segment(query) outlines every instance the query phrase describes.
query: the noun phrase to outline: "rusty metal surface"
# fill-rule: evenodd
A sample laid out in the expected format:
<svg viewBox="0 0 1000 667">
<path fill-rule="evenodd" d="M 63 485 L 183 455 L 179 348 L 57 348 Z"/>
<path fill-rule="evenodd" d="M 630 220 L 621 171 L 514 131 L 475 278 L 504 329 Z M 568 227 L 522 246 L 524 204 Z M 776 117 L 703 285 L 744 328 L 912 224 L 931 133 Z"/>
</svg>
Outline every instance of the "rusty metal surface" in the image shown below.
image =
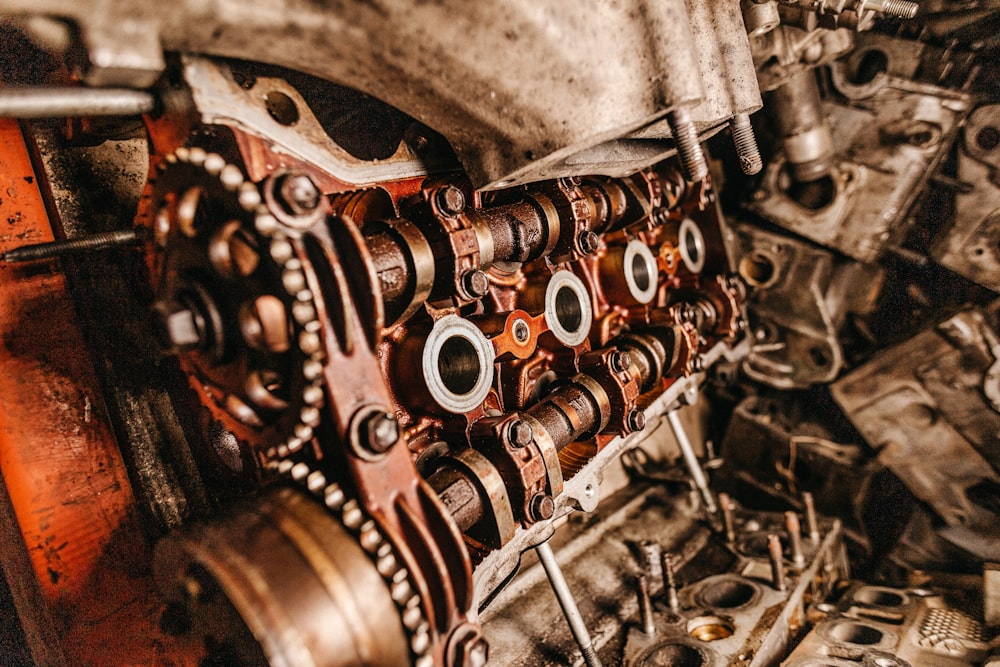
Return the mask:
<svg viewBox="0 0 1000 667">
<path fill-rule="evenodd" d="M 60 649 L 71 663 L 97 664 L 126 660 L 155 661 L 170 655 L 183 656 L 186 647 L 177 644 L 158 628 L 160 603 L 149 587 L 148 547 L 137 519 L 131 487 L 106 414 L 99 386 L 82 341 L 63 275 L 49 266 L 5 267 L 0 267 L 3 287 L 2 320 L 5 357 L 0 405 L 3 427 L 0 466 L 18 523 L 3 529 L 22 533 L 23 537 L 7 534 L 4 539 L 24 539 L 43 600 L 52 619 L 50 629 L 62 643 L 51 650 L 57 656 Z M 39 182 L 16 122 L 2 121 L 2 151 L 3 247 L 8 248 L 53 238 L 45 207 L 39 193 Z M 123 632 L 130 638 L 121 642 Z"/>
<path fill-rule="evenodd" d="M 592 0 L 568 14 L 557 1 L 546 4 L 514 0 L 488 5 L 460 2 L 371 4 L 360 2 L 345 3 L 332 13 L 327 7 L 292 0 L 282 5 L 246 3 L 210 15 L 194 4 L 166 7 L 126 1 L 103 5 L 98 12 L 85 5 L 50 0 L 42 3 L 7 2 L 5 15 L 39 14 L 70 18 L 79 25 L 92 53 L 101 62 L 122 63 L 121 75 L 128 75 L 127 65 L 141 63 L 136 72 L 148 81 L 147 54 L 164 49 L 270 62 L 317 75 L 375 96 L 448 136 L 475 185 L 493 187 L 574 174 L 624 175 L 671 154 L 674 148 L 661 131 L 655 140 L 628 141 L 624 136 L 645 127 L 677 106 L 708 98 L 715 107 L 702 120 L 718 125 L 733 114 L 757 110 L 756 83 L 747 67 L 749 52 L 727 47 L 736 38 L 747 44 L 737 1 L 717 5 L 726 12 L 720 26 L 690 22 L 688 8 L 679 0 L 657 3 L 638 0 L 618 6 Z M 698 53 L 710 53 L 691 38 L 694 31 L 728 55 L 724 62 L 715 58 L 699 64 Z M 724 80 L 729 93 L 718 100 L 701 83 L 703 67 L 707 76 Z M 136 40 L 114 43 L 114 26 L 126 24 Z M 694 7 L 707 10 L 719 3 L 699 2 Z"/>
<path fill-rule="evenodd" d="M 987 341 L 991 326 L 980 310 L 966 310 L 884 352 L 832 385 L 833 396 L 870 445 L 878 451 L 878 460 L 902 479 L 916 496 L 929 505 L 945 524 L 942 535 L 959 546 L 986 558 L 997 550 L 995 499 L 1000 478 L 996 437 L 1000 416 L 987 404 L 984 383 L 995 357 Z"/>
</svg>

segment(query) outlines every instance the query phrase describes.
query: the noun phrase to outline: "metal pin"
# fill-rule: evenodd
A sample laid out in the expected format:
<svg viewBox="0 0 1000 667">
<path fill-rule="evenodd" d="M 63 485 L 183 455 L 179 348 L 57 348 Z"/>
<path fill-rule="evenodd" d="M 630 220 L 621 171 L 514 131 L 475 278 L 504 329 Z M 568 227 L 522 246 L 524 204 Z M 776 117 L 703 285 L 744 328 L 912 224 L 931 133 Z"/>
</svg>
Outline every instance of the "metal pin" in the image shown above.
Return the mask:
<svg viewBox="0 0 1000 667">
<path fill-rule="evenodd" d="M 697 129 L 687 109 L 681 107 L 667 114 L 666 119 L 671 129 L 685 180 L 692 182 L 700 181 L 708 175 L 708 167 L 700 141 Z"/>
<path fill-rule="evenodd" d="M 648 540 L 644 540 L 639 543 L 639 548 L 642 553 L 644 560 L 644 565 L 651 589 L 656 589 L 657 583 L 663 581 L 663 573 L 661 564 L 662 556 L 662 549 L 658 543 Z"/>
<path fill-rule="evenodd" d="M 678 444 L 687 467 L 709 513 L 714 515 L 717 511 L 717 505 L 708 486 L 708 482 L 678 415 L 678 410 L 667 412 L 668 422 Z"/>
<path fill-rule="evenodd" d="M 793 511 L 787 511 L 785 514 L 785 526 L 789 537 L 791 554 L 793 563 L 796 569 L 801 570 L 805 564 L 805 559 L 802 547 L 801 534 L 801 527 L 798 515 Z"/>
<path fill-rule="evenodd" d="M 12 87 L 0 90 L 0 117 L 27 119 L 93 116 L 136 116 L 153 111 L 156 107 L 156 97 L 149 92 L 122 88 L 48 87 Z"/>
<path fill-rule="evenodd" d="M 768 534 L 768 553 L 772 574 L 772 582 L 776 590 L 783 592 L 787 590 L 785 577 L 782 546 L 779 536 L 775 534 Z"/>
<path fill-rule="evenodd" d="M 643 633 L 647 635 L 654 635 L 655 629 L 648 581 L 645 575 L 641 574 L 637 576 L 638 597 L 639 611 Z"/>
<path fill-rule="evenodd" d="M 749 114 L 737 114 L 730 119 L 729 123 L 734 144 L 739 160 L 741 171 L 747 175 L 753 175 L 759 173 L 762 168 L 762 160 L 751 123 Z"/>
<path fill-rule="evenodd" d="M 734 504 L 730 497 L 727 493 L 723 492 L 719 494 L 718 501 L 722 512 L 725 534 L 727 543 L 732 544 L 736 540 L 734 510 Z"/>
<path fill-rule="evenodd" d="M 673 613 L 679 613 L 680 609 L 679 599 L 675 576 L 675 569 L 672 556 L 669 554 L 663 554 L 663 560 L 664 586 L 666 593 L 668 606 Z"/>
<path fill-rule="evenodd" d="M 111 248 L 138 244 L 142 240 L 137 230 L 129 229 L 80 236 L 67 240 L 28 245 L 6 251 L 0 255 L 0 260 L 7 262 L 19 262 L 39 260 L 71 256 Z"/>
<path fill-rule="evenodd" d="M 574 638 L 580 649 L 587 667 L 602 667 L 602 664 L 593 646 L 589 633 L 562 572 L 548 543 L 546 542 L 534 547 L 564 614 Z"/>
<path fill-rule="evenodd" d="M 805 508 L 807 525 L 810 541 L 815 545 L 819 545 L 821 537 L 818 524 L 813 494 L 810 492 L 803 492 L 803 500 Z"/>
</svg>

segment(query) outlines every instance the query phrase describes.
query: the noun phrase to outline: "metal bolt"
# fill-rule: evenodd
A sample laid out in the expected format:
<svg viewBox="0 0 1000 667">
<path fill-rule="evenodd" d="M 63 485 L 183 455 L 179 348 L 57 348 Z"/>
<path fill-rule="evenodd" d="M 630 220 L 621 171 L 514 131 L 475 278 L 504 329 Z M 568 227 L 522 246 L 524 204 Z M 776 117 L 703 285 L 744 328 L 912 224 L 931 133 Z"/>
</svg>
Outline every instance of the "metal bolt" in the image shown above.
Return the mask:
<svg viewBox="0 0 1000 667">
<path fill-rule="evenodd" d="M 485 273 L 480 270 L 470 270 L 463 274 L 461 280 L 462 289 L 469 298 L 476 299 L 480 298 L 488 292 L 489 286 L 489 282 Z"/>
<path fill-rule="evenodd" d="M 589 230 L 585 230 L 578 235 L 577 239 L 580 252 L 586 255 L 592 254 L 597 251 L 599 239 L 596 233 Z"/>
<path fill-rule="evenodd" d="M 644 430 L 646 423 L 646 418 L 644 413 L 640 410 L 636 409 L 631 409 L 626 417 L 626 424 L 628 428 L 632 432 Z"/>
<path fill-rule="evenodd" d="M 484 638 L 480 637 L 476 638 L 466 642 L 460 648 L 460 657 L 456 664 L 461 667 L 485 667 L 488 660 L 488 644 Z"/>
<path fill-rule="evenodd" d="M 708 175 L 708 167 L 696 128 L 687 110 L 681 107 L 665 116 L 672 132 L 684 178 L 689 182 L 701 181 Z"/>
<path fill-rule="evenodd" d="M 659 544 L 650 540 L 643 540 L 637 545 L 645 561 L 643 565 L 652 587 L 656 586 L 657 581 L 661 581 L 663 577 L 662 564 L 662 550 Z"/>
<path fill-rule="evenodd" d="M 621 351 L 613 351 L 609 358 L 609 363 L 612 371 L 619 373 L 627 371 L 631 364 L 631 359 L 627 352 Z"/>
<path fill-rule="evenodd" d="M 673 613 L 679 613 L 680 607 L 678 592 L 676 582 L 676 577 L 675 566 L 671 555 L 668 553 L 663 555 L 664 587 L 666 591 L 668 606 Z"/>
<path fill-rule="evenodd" d="M 534 432 L 532 426 L 527 422 L 520 420 L 515 420 L 508 425 L 507 436 L 511 446 L 519 448 L 527 446 L 532 443 L 534 436 Z"/>
<path fill-rule="evenodd" d="M 775 534 L 768 534 L 768 555 L 770 563 L 772 576 L 772 582 L 776 590 L 783 592 L 787 590 L 785 577 L 782 546 L 779 536 Z"/>
<path fill-rule="evenodd" d="M 180 351 L 190 350 L 201 346 L 203 340 L 198 317 L 194 311 L 185 307 L 162 315 L 161 322 L 165 340 L 171 348 Z"/>
<path fill-rule="evenodd" d="M 789 536 L 792 559 L 794 565 L 796 569 L 801 570 L 805 564 L 805 558 L 803 552 L 801 538 L 801 527 L 798 515 L 792 511 L 787 511 L 785 514 L 785 522 L 786 530 Z"/>
<path fill-rule="evenodd" d="M 282 177 L 279 184 L 278 193 L 281 202 L 290 214 L 300 216 L 309 215 L 319 206 L 322 195 L 312 178 L 305 173 L 292 173 Z"/>
<path fill-rule="evenodd" d="M 460 213 L 465 209 L 466 201 L 464 193 L 458 188 L 452 185 L 449 185 L 437 191 L 435 198 L 435 202 L 438 209 L 445 215 L 456 215 Z"/>
<path fill-rule="evenodd" d="M 723 492 L 718 495 L 718 501 L 723 513 L 723 522 L 727 543 L 733 543 L 736 537 L 735 530 L 734 504 L 729 495 Z"/>
<path fill-rule="evenodd" d="M 761 171 L 763 164 L 759 149 L 750 120 L 749 115 L 745 114 L 737 114 L 730 119 L 730 127 L 733 141 L 739 160 L 741 171 L 747 175 L 754 175 Z"/>
<path fill-rule="evenodd" d="M 528 341 L 530 336 L 530 329 L 528 324 L 522 319 L 516 319 L 513 324 L 512 329 L 513 336 L 518 343 L 524 343 Z"/>
<path fill-rule="evenodd" d="M 549 519 L 553 516 L 555 507 L 553 498 L 545 493 L 537 493 L 530 498 L 528 510 L 530 518 L 534 521 L 541 521 Z"/>
<path fill-rule="evenodd" d="M 82 236 L 64 241 L 57 241 L 24 246 L 7 251 L 0 255 L 0 260 L 8 262 L 19 262 L 64 257 L 115 247 L 119 247 L 138 244 L 143 240 L 137 230 L 119 230 Z"/>
<path fill-rule="evenodd" d="M 361 444 L 372 452 L 383 453 L 392 447 L 400 438 L 399 424 L 394 416 L 382 411 L 377 411 L 369 416 L 362 422 L 360 430 Z"/>
<path fill-rule="evenodd" d="M 821 536 L 819 531 L 817 518 L 813 494 L 810 492 L 803 492 L 803 500 L 805 507 L 807 525 L 810 541 L 815 545 L 819 545 Z"/>
<path fill-rule="evenodd" d="M 644 574 L 637 575 L 638 600 L 640 616 L 643 633 L 647 635 L 653 635 L 655 632 L 655 628 L 652 610 L 652 606 L 647 578 Z"/>
<path fill-rule="evenodd" d="M 919 6 L 916 2 L 912 2 L 905 0 L 868 0 L 866 8 L 882 13 L 885 17 L 896 18 L 911 19 L 916 16 Z"/>
</svg>

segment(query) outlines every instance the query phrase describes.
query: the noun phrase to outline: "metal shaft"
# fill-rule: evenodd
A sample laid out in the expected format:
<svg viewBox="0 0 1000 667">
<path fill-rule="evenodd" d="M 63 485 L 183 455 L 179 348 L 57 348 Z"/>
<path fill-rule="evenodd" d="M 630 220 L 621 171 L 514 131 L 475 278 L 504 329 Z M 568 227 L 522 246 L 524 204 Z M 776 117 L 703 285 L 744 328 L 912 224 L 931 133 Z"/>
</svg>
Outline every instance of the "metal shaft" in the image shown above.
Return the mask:
<svg viewBox="0 0 1000 667">
<path fill-rule="evenodd" d="M 803 500 L 805 508 L 807 527 L 810 541 L 815 545 L 819 545 L 821 536 L 819 530 L 813 494 L 809 492 L 803 492 Z"/>
<path fill-rule="evenodd" d="M 768 534 L 768 553 L 772 574 L 772 581 L 776 590 L 783 592 L 787 589 L 785 577 L 782 545 L 779 536 L 775 534 Z"/>
<path fill-rule="evenodd" d="M 655 629 L 648 581 L 645 575 L 641 574 L 637 576 L 637 588 L 640 619 L 643 633 L 647 635 L 654 635 Z"/>
<path fill-rule="evenodd" d="M 667 114 L 666 118 L 672 132 L 684 178 L 689 182 L 695 182 L 704 179 L 708 174 L 708 167 L 697 130 L 687 110 L 682 107 Z"/>
<path fill-rule="evenodd" d="M 666 592 L 668 606 L 673 613 L 679 613 L 680 609 L 680 605 L 675 575 L 675 569 L 672 556 L 669 554 L 663 554 L 664 587 Z"/>
<path fill-rule="evenodd" d="M 648 540 L 644 540 L 639 544 L 639 548 L 643 555 L 644 562 L 642 564 L 646 571 L 649 585 L 655 590 L 658 581 L 663 581 L 663 575 L 661 563 L 662 559 L 662 549 L 658 543 Z"/>
<path fill-rule="evenodd" d="M 678 411 L 675 410 L 667 413 L 668 422 L 677 441 L 686 465 L 709 513 L 714 514 L 717 510 L 717 506 L 711 491 L 708 486 L 708 482 L 678 415 Z"/>
<path fill-rule="evenodd" d="M 719 505 L 722 512 L 726 541 L 731 544 L 735 541 L 736 537 L 735 528 L 734 505 L 729 495 L 723 492 L 719 494 Z"/>
<path fill-rule="evenodd" d="M 733 141 L 738 157 L 741 170 L 745 175 L 754 175 L 761 171 L 763 164 L 759 149 L 751 123 L 749 114 L 735 114 L 730 121 L 730 127 Z"/>
<path fill-rule="evenodd" d="M 0 255 L 0 260 L 8 262 L 17 262 L 30 261 L 63 257 L 110 248 L 137 244 L 142 240 L 137 230 L 119 230 L 82 236 L 68 240 L 29 245 L 7 251 Z"/>
<path fill-rule="evenodd" d="M 591 639 L 575 601 L 548 542 L 535 546 L 536 552 L 543 567 L 573 635 L 580 649 L 587 667 L 602 667 L 602 663 L 596 653 Z"/>
<path fill-rule="evenodd" d="M 28 119 L 88 116 L 135 116 L 154 111 L 157 99 L 149 92 L 130 89 L 67 87 L 0 88 L 0 117 Z"/>
<path fill-rule="evenodd" d="M 789 535 L 790 549 L 793 563 L 796 569 L 801 570 L 805 564 L 805 559 L 802 546 L 800 521 L 798 515 L 792 511 L 786 511 L 785 516 L 786 531 Z"/>
</svg>

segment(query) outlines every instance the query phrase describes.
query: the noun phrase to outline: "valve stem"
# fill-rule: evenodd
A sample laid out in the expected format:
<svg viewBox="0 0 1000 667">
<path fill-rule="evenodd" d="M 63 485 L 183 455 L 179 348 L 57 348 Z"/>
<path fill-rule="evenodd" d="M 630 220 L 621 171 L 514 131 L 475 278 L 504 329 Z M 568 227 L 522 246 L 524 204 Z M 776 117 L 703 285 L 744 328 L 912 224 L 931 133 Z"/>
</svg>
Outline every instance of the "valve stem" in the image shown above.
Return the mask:
<svg viewBox="0 0 1000 667">
<path fill-rule="evenodd" d="M 642 631 L 647 635 L 654 635 L 655 629 L 648 581 L 646 575 L 640 573 L 637 577 L 638 597 L 639 610 L 642 627 Z"/>
<path fill-rule="evenodd" d="M 28 245 L 6 251 L 0 255 L 0 260 L 7 262 L 21 262 L 66 257 L 116 247 L 135 245 L 141 242 L 141 237 L 135 229 L 129 229 L 85 235 L 70 239 L 37 244 Z"/>
<path fill-rule="evenodd" d="M 786 531 L 789 536 L 791 555 L 794 566 L 797 570 L 801 570 L 805 564 L 805 559 L 802 546 L 800 521 L 798 515 L 793 511 L 787 511 L 785 514 L 785 523 Z"/>
<path fill-rule="evenodd" d="M 813 494 L 810 492 L 803 492 L 803 500 L 805 508 L 807 527 L 810 541 L 815 545 L 819 545 L 821 536 L 819 530 Z"/>
<path fill-rule="evenodd" d="M 679 613 L 680 607 L 678 592 L 675 577 L 675 568 L 672 556 L 667 552 L 663 557 L 664 587 L 666 591 L 668 606 L 673 613 Z"/>
<path fill-rule="evenodd" d="M 736 536 L 735 529 L 734 504 L 728 493 L 722 492 L 718 494 L 718 503 L 722 511 L 723 522 L 725 533 L 727 543 L 731 544 L 735 542 Z"/>
<path fill-rule="evenodd" d="M 776 590 L 783 592 L 787 590 L 785 577 L 782 546 L 779 536 L 775 534 L 768 534 L 768 555 L 770 563 L 772 576 L 772 581 Z"/>
</svg>

